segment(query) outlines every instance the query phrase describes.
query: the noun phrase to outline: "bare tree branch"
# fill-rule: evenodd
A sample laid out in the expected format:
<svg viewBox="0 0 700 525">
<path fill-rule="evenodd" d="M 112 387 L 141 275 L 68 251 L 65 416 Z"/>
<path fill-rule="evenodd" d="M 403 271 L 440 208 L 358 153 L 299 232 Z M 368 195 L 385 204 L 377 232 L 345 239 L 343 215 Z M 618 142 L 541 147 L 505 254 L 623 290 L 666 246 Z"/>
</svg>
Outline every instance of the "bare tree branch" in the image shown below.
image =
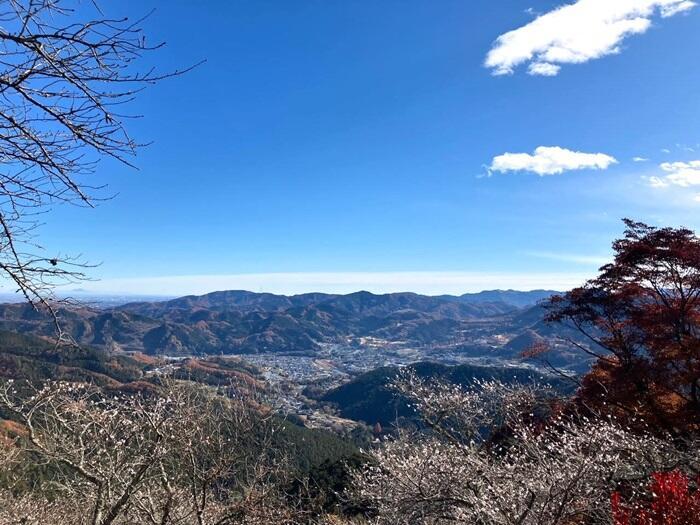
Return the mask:
<svg viewBox="0 0 700 525">
<path fill-rule="evenodd" d="M 94 5 L 95 19 L 84 18 L 90 6 L 67 0 L 0 0 L 0 198 L 0 273 L 32 306 L 48 309 L 55 317 L 53 305 L 55 286 L 85 280 L 88 266 L 80 258 L 40 255 L 43 251 L 34 238 L 39 225 L 38 216 L 60 202 L 90 207 L 106 197 L 99 194 L 103 186 L 87 183 L 101 159 L 111 158 L 127 166 L 133 166 L 133 157 L 142 145 L 129 136 L 125 123 L 136 116 L 120 112 L 146 86 L 187 71 L 159 72 L 152 68 L 142 70 L 137 67 L 146 53 L 162 47 L 162 43 L 148 45 L 139 25 L 144 19 L 108 18 Z"/>
</svg>

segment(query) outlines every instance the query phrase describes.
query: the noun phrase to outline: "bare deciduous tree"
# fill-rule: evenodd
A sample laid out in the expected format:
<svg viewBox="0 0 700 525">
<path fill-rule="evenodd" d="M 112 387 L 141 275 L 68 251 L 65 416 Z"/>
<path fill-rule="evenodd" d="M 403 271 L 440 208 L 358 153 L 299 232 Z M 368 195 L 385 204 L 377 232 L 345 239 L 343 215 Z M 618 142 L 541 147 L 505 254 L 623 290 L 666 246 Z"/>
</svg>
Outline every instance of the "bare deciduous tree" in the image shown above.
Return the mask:
<svg viewBox="0 0 700 525">
<path fill-rule="evenodd" d="M 167 387 L 167 394 L 177 408 L 176 423 L 168 439 L 169 459 L 162 467 L 160 483 L 148 485 L 137 500 L 135 518 L 154 523 L 178 523 L 177 518 L 198 525 L 221 525 L 229 523 L 252 523 L 282 522 L 281 517 L 294 515 L 294 511 L 287 506 L 279 486 L 289 477 L 285 455 L 273 447 L 273 437 L 278 428 L 271 411 L 256 399 L 257 393 L 248 389 L 243 396 L 235 387 L 230 387 L 226 395 L 213 395 L 211 391 L 184 383 L 169 383 Z"/>
<path fill-rule="evenodd" d="M 49 484 L 52 490 L 81 505 L 91 525 L 108 525 L 114 522 L 125 510 L 136 492 L 151 478 L 158 475 L 160 463 L 168 453 L 167 440 L 173 430 L 174 405 L 170 400 L 159 397 L 145 398 L 141 396 L 108 396 L 98 389 L 86 385 L 60 382 L 48 383 L 37 390 L 25 384 L 25 392 L 19 392 L 14 383 L 3 384 L 0 390 L 0 405 L 14 415 L 27 431 L 26 439 L 17 441 L 25 446 L 24 451 L 38 463 L 48 466 L 52 475 Z"/>
<path fill-rule="evenodd" d="M 77 258 L 43 255 L 35 237 L 39 216 L 55 203 L 66 203 L 93 206 L 97 187 L 86 180 L 101 158 L 111 158 L 128 165 L 140 145 L 128 135 L 124 123 L 130 116 L 124 113 L 125 106 L 147 85 L 181 72 L 159 73 L 152 69 L 141 71 L 134 69 L 143 55 L 161 45 L 148 45 L 138 24 L 128 20 L 107 18 L 93 4 L 61 0 L 0 0 L 0 192 L 0 271 L 32 304 L 49 307 L 54 285 L 84 278 L 84 264 Z M 95 19 L 89 19 L 89 10 L 95 13 Z"/>
<path fill-rule="evenodd" d="M 278 427 L 270 412 L 248 398 L 231 397 L 191 383 L 165 381 L 158 395 L 113 395 L 83 384 L 50 382 L 38 389 L 7 382 L 0 389 L 0 408 L 13 414 L 25 432 L 6 448 L 14 454 L 12 459 L 43 466 L 48 477 L 34 490 L 14 498 L 8 493 L 0 493 L 0 506 L 5 505 L 18 520 L 54 513 L 68 518 L 53 523 L 96 525 L 123 524 L 182 525 L 213 525 L 285 523 L 298 523 L 304 515 L 283 492 L 291 478 L 285 456 L 273 447 L 273 437 Z"/>
</svg>

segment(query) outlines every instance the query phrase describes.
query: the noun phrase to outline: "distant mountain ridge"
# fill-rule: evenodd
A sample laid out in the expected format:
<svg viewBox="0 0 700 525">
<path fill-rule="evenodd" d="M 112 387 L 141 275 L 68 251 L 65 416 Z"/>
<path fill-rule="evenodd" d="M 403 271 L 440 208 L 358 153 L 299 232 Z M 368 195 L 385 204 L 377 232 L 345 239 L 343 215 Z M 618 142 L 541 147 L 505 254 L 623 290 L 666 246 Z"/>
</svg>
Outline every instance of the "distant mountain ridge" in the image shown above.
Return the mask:
<svg viewBox="0 0 700 525">
<path fill-rule="evenodd" d="M 458 296 L 428 296 L 412 293 L 375 294 L 364 291 L 343 295 L 314 293 L 289 296 L 233 290 L 215 292 L 199 296 L 187 296 L 164 301 L 127 303 L 113 308 L 77 307 L 59 309 L 58 314 L 64 331 L 80 344 L 111 350 L 142 352 L 146 354 L 176 356 L 276 352 L 314 355 L 324 343 L 348 344 L 368 337 L 382 344 L 396 344 L 417 347 L 472 345 L 471 341 L 506 334 L 509 340 L 527 332 L 523 341 L 534 340 L 544 332 L 556 335 L 555 330 L 542 322 L 543 313 L 538 303 L 555 292 L 543 290 L 528 292 L 496 290 Z M 54 329 L 50 319 L 27 304 L 0 304 L 0 329 L 51 338 Z M 515 341 L 512 349 L 500 342 L 487 344 L 488 351 L 499 357 L 511 357 L 522 345 Z"/>
<path fill-rule="evenodd" d="M 532 306 L 546 300 L 554 295 L 560 294 L 562 292 L 551 290 L 543 290 L 521 291 L 509 289 L 510 290 L 487 290 L 475 293 L 467 293 L 454 298 L 460 301 L 467 303 L 477 304 L 485 302 L 501 302 L 513 306 L 521 308 Z M 442 296 L 450 298 L 454 296 Z"/>
<path fill-rule="evenodd" d="M 498 303 L 520 308 L 534 305 L 560 292 L 549 290 L 518 291 L 514 290 L 489 290 L 457 296 L 451 295 L 425 296 L 411 292 L 400 292 L 381 294 L 375 294 L 365 291 L 344 294 L 308 293 L 288 296 L 279 294 L 251 292 L 243 290 L 214 291 L 203 295 L 190 295 L 163 301 L 144 301 L 128 303 L 115 307 L 118 309 L 143 312 L 174 308 L 190 308 L 197 307 L 213 309 L 228 309 L 281 310 L 297 306 L 306 306 L 340 298 L 364 297 L 385 298 L 410 297 L 419 297 L 471 304 Z"/>
</svg>

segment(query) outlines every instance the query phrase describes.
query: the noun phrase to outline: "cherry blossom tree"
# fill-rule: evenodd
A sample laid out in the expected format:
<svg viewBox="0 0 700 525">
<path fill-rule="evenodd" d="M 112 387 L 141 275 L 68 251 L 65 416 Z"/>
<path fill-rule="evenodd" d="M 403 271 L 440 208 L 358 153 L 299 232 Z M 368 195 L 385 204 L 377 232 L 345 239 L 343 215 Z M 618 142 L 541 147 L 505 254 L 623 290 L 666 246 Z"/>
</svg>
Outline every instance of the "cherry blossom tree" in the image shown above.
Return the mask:
<svg viewBox="0 0 700 525">
<path fill-rule="evenodd" d="M 611 419 L 590 419 L 555 413 L 544 423 L 531 417 L 544 401 L 538 386 L 515 387 L 496 382 L 477 383 L 469 388 L 443 384 L 429 384 L 409 374 L 396 383 L 397 390 L 411 399 L 425 425 L 424 429 L 402 433 L 371 453 L 372 460 L 369 466 L 357 472 L 352 497 L 366 505 L 379 523 L 447 524 L 454 523 L 493 525 L 561 525 L 575 523 L 610 523 L 610 494 L 620 486 L 635 492 L 651 472 L 666 469 L 692 459 L 660 437 L 635 433 Z M 509 426 L 508 439 L 492 440 L 488 436 L 503 425 Z"/>
</svg>

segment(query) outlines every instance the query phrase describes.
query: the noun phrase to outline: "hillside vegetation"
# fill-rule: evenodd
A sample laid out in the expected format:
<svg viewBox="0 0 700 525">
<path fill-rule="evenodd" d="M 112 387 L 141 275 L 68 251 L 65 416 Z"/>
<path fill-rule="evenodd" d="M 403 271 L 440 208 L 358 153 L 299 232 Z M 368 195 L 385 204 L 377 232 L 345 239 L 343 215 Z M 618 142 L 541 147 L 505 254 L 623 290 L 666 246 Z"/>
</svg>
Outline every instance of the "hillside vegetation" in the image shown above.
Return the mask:
<svg viewBox="0 0 700 525">
<path fill-rule="evenodd" d="M 423 380 L 448 382 L 465 387 L 473 385 L 480 381 L 490 381 L 495 380 L 514 385 L 538 384 L 551 386 L 559 395 L 570 395 L 576 387 L 574 383 L 558 377 L 545 375 L 536 371 L 524 368 L 507 368 L 467 365 L 449 366 L 425 362 L 409 366 L 402 370 L 395 367 L 383 367 L 361 375 L 349 382 L 324 394 L 320 400 L 332 403 L 337 406 L 342 416 L 372 425 L 378 423 L 386 429 L 404 419 L 416 420 L 416 410 L 410 406 L 407 398 L 399 394 L 392 385 L 402 372 L 409 371 Z"/>
</svg>

